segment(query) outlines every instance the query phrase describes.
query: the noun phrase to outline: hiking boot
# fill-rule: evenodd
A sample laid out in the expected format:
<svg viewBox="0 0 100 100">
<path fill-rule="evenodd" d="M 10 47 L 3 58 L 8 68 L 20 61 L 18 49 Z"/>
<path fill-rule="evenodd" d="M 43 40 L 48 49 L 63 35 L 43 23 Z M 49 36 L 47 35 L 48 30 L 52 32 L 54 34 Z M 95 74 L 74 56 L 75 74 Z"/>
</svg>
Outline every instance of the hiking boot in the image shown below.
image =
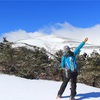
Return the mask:
<svg viewBox="0 0 100 100">
<path fill-rule="evenodd" d="M 56 99 L 60 99 L 62 97 L 59 95 L 57 95 Z"/>
<path fill-rule="evenodd" d="M 69 98 L 69 100 L 75 100 L 75 98 Z"/>
</svg>

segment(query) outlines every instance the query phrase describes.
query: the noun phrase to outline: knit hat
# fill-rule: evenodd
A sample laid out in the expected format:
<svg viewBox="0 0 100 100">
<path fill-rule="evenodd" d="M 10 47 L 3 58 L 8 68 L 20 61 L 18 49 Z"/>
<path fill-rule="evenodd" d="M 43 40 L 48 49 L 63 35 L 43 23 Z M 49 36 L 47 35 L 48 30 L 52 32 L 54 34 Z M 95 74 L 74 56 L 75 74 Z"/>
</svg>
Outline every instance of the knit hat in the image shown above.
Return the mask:
<svg viewBox="0 0 100 100">
<path fill-rule="evenodd" d="M 71 51 L 70 50 L 70 48 L 67 44 L 66 47 L 65 45 L 63 49 L 64 51 L 65 52 Z"/>
</svg>

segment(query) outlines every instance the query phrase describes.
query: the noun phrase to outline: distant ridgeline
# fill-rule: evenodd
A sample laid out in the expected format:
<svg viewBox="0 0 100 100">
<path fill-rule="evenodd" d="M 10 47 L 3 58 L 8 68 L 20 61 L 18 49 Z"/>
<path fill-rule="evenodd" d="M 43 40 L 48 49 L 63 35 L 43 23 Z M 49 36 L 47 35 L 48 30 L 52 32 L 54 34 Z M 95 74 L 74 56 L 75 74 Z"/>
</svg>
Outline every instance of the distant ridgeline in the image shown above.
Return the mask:
<svg viewBox="0 0 100 100">
<path fill-rule="evenodd" d="M 60 50 L 54 54 L 52 54 L 45 50 L 45 48 L 40 48 L 36 46 L 28 45 L 30 44 L 25 44 L 25 45 L 21 47 L 17 47 L 15 48 L 11 46 L 14 45 L 14 42 L 10 42 L 5 39 L 7 38 L 4 38 L 4 41 L 0 43 L 0 71 L 1 73 L 10 74 L 29 79 L 43 79 L 50 80 L 61 81 L 63 80 L 64 70 L 60 68 L 60 63 L 61 57 L 64 51 Z M 100 55 L 98 52 L 94 51 L 93 51 L 89 57 L 87 53 L 85 53 L 81 55 L 77 55 L 76 59 L 77 63 L 78 71 L 79 75 L 78 76 L 78 82 L 87 84 L 88 85 L 89 85 L 100 88 Z M 51 54 L 51 58 L 50 56 Z"/>
</svg>

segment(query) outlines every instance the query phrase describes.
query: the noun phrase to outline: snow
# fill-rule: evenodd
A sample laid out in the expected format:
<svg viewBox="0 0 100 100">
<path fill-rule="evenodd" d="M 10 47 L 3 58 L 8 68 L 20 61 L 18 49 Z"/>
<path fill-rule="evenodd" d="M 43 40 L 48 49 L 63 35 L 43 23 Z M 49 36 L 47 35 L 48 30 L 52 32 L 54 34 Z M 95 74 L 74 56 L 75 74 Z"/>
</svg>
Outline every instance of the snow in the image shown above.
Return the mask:
<svg viewBox="0 0 100 100">
<path fill-rule="evenodd" d="M 34 80 L 26 79 L 14 76 L 7 75 L 3 74 L 0 74 L 0 100 L 56 100 L 56 96 L 62 82 L 59 82 L 47 80 Z M 77 94 L 75 98 L 77 99 L 75 100 L 100 100 L 100 89 L 98 88 L 93 87 L 85 85 L 86 84 L 77 83 Z M 69 98 L 70 90 L 70 83 L 69 83 L 63 95 L 63 99 L 62 97 L 61 100 L 67 100 Z"/>
<path fill-rule="evenodd" d="M 78 46 L 82 41 L 81 41 L 74 39 L 66 38 L 58 37 L 54 35 L 45 35 L 43 36 L 35 36 L 27 39 L 16 41 L 14 45 L 12 45 L 12 47 L 16 47 L 25 46 L 25 42 L 26 43 L 30 45 L 35 46 L 42 48 L 43 47 L 49 52 L 53 54 L 61 49 L 62 50 L 64 49 L 62 48 L 66 45 L 70 46 L 71 48 L 75 47 L 74 48 Z M 85 51 L 88 55 L 89 54 L 95 50 L 99 53 L 100 53 L 100 46 L 98 45 L 89 44 L 88 41 L 81 50 L 81 53 L 82 55 Z"/>
</svg>

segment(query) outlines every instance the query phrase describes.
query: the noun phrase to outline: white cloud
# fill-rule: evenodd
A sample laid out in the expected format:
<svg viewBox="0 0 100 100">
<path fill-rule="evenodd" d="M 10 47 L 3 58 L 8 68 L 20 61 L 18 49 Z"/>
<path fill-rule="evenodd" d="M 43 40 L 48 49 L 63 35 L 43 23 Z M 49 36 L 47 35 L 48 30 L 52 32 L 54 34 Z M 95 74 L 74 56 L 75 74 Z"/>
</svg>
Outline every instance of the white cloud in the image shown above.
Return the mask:
<svg viewBox="0 0 100 100">
<path fill-rule="evenodd" d="M 100 34 L 99 35 L 100 31 L 100 24 L 94 26 L 89 28 L 81 28 L 75 27 L 66 22 L 62 24 L 59 23 L 55 25 L 58 25 L 55 27 L 59 27 L 61 28 L 57 29 L 53 27 L 52 29 L 52 33 L 50 34 L 54 34 L 61 37 L 65 37 L 72 38 L 80 40 L 82 40 L 86 37 L 90 38 L 89 39 L 89 41 L 87 42 L 94 44 L 100 45 L 100 38 L 99 40 Z"/>
<path fill-rule="evenodd" d="M 42 33 L 38 32 L 32 32 L 34 33 L 30 32 L 27 32 L 24 30 L 19 29 L 19 30 L 11 32 L 10 32 L 3 34 L 2 38 L 3 37 L 6 37 L 8 41 L 12 41 L 10 42 L 14 41 L 13 42 L 24 39 L 30 38 L 35 36 L 39 36 L 44 35 Z"/>
<path fill-rule="evenodd" d="M 55 24 L 56 25 L 46 26 L 39 30 L 34 32 L 27 32 L 24 30 L 20 30 L 22 29 L 13 32 L 9 32 L 4 34 L 3 37 L 7 37 L 7 40 L 12 41 L 16 41 L 21 39 L 25 39 L 36 36 L 40 36 L 48 34 L 52 34 L 57 36 L 70 38 L 77 39 L 82 41 L 86 36 L 87 38 L 88 36 L 89 40 L 88 42 L 90 43 L 99 45 L 100 41 L 99 36 L 100 36 L 99 32 L 100 34 L 100 24 L 96 25 L 92 27 L 86 28 L 82 28 L 76 27 L 66 22 L 64 23 L 57 23 Z"/>
<path fill-rule="evenodd" d="M 10 32 L 3 34 L 4 35 L 2 36 L 7 38 L 7 40 L 12 41 L 16 41 L 20 39 L 24 39 L 29 37 L 26 31 L 19 29 L 19 30 L 11 32 Z"/>
</svg>

